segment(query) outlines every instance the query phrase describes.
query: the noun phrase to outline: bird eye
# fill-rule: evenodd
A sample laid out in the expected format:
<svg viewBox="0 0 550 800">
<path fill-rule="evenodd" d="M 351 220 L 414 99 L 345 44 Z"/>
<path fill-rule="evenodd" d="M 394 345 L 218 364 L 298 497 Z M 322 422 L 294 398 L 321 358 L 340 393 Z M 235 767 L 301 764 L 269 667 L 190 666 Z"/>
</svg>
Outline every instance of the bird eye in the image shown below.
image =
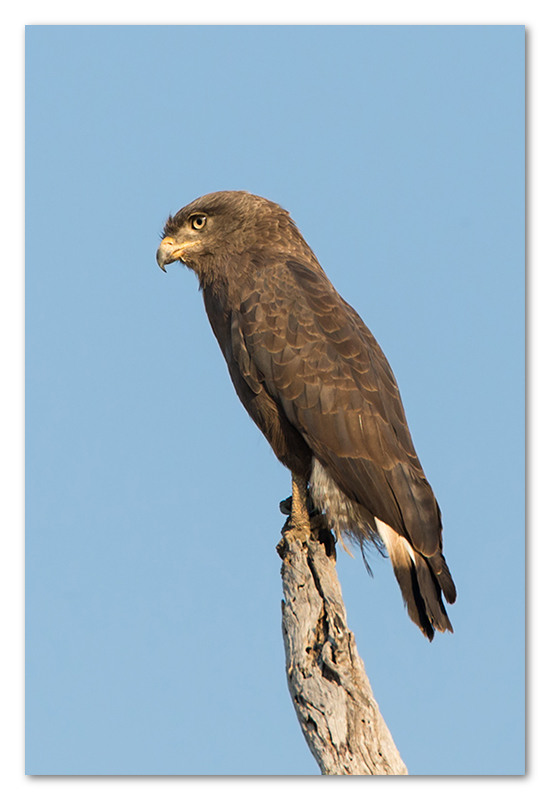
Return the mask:
<svg viewBox="0 0 550 800">
<path fill-rule="evenodd" d="M 207 219 L 205 215 L 196 215 L 191 218 L 191 224 L 192 228 L 196 230 L 200 230 L 204 228 L 206 224 Z"/>
</svg>

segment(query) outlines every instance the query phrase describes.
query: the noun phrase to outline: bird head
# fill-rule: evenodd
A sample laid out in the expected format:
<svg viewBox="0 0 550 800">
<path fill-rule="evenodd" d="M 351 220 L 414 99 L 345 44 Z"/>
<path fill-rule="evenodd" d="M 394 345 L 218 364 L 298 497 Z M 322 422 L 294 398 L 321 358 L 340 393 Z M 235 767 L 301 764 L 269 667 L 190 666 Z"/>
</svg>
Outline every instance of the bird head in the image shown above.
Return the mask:
<svg viewBox="0 0 550 800">
<path fill-rule="evenodd" d="M 164 271 L 167 264 L 179 260 L 197 273 L 201 284 L 206 283 L 214 267 L 218 275 L 227 264 L 243 261 L 237 257 L 245 253 L 252 255 L 266 249 L 280 253 L 301 250 L 304 246 L 309 249 L 287 211 L 271 201 L 244 191 L 225 191 L 209 194 L 199 198 L 169 217 L 165 225 L 161 242 L 156 254 L 158 266 Z"/>
</svg>

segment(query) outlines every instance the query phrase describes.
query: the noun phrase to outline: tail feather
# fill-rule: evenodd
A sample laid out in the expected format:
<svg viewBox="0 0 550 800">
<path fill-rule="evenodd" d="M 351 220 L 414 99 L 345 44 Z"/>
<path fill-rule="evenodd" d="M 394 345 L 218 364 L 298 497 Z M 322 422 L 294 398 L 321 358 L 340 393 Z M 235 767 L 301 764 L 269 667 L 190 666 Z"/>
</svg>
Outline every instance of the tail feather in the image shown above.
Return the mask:
<svg viewBox="0 0 550 800">
<path fill-rule="evenodd" d="M 441 595 L 442 591 L 447 601 L 452 604 L 456 598 L 456 589 L 443 555 L 440 552 L 431 557 L 426 557 L 412 547 L 409 541 L 395 531 L 387 524 L 376 518 L 376 526 L 390 557 L 409 615 L 431 642 L 435 630 L 454 632 L 443 603 Z"/>
<path fill-rule="evenodd" d="M 455 585 L 444 557 L 442 553 L 438 552 L 433 556 L 427 559 L 431 570 L 436 577 L 440 587 L 447 601 L 451 604 L 455 602 L 457 594 Z"/>
</svg>

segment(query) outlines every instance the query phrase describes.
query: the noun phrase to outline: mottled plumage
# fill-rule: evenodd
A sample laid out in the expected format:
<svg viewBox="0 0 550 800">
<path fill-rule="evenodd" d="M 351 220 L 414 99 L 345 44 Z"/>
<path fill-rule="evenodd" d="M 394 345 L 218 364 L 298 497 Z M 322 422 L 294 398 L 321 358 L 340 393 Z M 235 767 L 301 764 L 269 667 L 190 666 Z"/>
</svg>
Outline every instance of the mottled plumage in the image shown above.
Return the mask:
<svg viewBox="0 0 550 800">
<path fill-rule="evenodd" d="M 440 510 L 414 449 L 394 375 L 378 344 L 355 310 L 340 297 L 287 212 L 273 202 L 244 192 L 219 192 L 201 197 L 168 219 L 157 255 L 159 266 L 180 259 L 198 275 L 207 314 L 226 361 L 237 394 L 283 464 L 308 482 L 313 503 L 324 513 L 338 536 L 349 535 L 362 547 L 369 542 L 386 547 L 411 618 L 431 640 L 435 629 L 453 631 L 440 594 L 452 604 L 457 594 L 443 555 Z"/>
</svg>

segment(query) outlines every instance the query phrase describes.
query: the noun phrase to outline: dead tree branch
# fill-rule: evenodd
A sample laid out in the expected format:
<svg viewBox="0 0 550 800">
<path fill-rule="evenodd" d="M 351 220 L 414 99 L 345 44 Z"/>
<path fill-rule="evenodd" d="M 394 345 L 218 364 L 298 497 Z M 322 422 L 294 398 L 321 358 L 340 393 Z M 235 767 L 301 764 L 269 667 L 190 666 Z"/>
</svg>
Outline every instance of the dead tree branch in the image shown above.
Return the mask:
<svg viewBox="0 0 550 800">
<path fill-rule="evenodd" d="M 353 633 L 347 627 L 346 614 L 335 566 L 335 547 L 332 533 L 322 528 L 312 531 L 308 521 L 301 519 L 298 525 L 286 524 L 278 550 L 283 562 L 282 573 L 284 600 L 282 604 L 283 627 L 288 685 L 299 722 L 309 747 L 324 775 L 406 775 L 407 771 L 377 705 L 361 659 L 358 654 Z"/>
</svg>

